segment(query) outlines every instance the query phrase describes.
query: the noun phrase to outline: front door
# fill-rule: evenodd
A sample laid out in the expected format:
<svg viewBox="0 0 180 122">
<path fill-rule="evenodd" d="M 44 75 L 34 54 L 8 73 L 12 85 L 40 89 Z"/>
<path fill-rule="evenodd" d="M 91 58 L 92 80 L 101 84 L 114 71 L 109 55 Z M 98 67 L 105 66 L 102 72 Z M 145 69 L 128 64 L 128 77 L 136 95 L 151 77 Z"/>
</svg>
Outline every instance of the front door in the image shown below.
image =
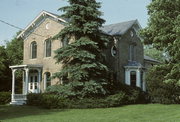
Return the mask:
<svg viewBox="0 0 180 122">
<path fill-rule="evenodd" d="M 39 86 L 38 75 L 36 72 L 35 74 L 31 74 L 29 78 L 29 85 L 28 83 L 29 87 L 29 93 L 38 93 L 39 89 Z"/>
</svg>

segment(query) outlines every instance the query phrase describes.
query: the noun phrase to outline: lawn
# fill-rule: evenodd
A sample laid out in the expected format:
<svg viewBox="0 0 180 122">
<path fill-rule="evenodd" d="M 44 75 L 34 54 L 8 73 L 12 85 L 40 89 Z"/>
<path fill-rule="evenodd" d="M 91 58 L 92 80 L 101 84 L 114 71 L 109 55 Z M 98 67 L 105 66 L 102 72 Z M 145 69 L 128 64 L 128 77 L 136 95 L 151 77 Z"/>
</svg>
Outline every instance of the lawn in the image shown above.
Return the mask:
<svg viewBox="0 0 180 122">
<path fill-rule="evenodd" d="M 110 122 L 180 122 L 180 105 L 166 105 L 154 104 L 150 104 L 148 105 L 132 105 L 115 108 L 111 108 L 89 109 L 57 109 L 51 110 L 34 107 L 26 106 L 0 106 L 0 122 L 58 122 Z"/>
</svg>

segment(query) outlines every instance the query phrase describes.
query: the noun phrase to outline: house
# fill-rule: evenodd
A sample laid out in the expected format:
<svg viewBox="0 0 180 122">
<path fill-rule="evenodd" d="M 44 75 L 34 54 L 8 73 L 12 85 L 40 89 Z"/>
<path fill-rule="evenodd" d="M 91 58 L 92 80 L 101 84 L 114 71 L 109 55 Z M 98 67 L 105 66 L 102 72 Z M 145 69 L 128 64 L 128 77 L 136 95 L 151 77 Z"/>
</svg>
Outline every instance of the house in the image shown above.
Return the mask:
<svg viewBox="0 0 180 122">
<path fill-rule="evenodd" d="M 51 80 L 49 79 L 52 74 L 59 71 L 62 67 L 61 63 L 56 65 L 54 57 L 55 56 L 54 51 L 66 45 L 67 44 L 66 40 L 60 41 L 62 40 L 53 40 L 52 42 L 50 38 L 54 36 L 64 28 L 68 22 L 68 21 L 62 18 L 55 14 L 46 11 L 42 11 L 18 36 L 17 38 L 22 38 L 24 41 L 23 64 L 15 66 L 9 66 L 12 70 L 12 93 L 11 104 L 21 104 L 25 103 L 27 93 L 37 93 L 44 92 L 48 86 L 58 84 L 62 84 L 63 82 L 62 80 L 56 79 Z M 145 62 L 143 51 L 143 46 L 138 35 L 138 31 L 141 27 L 136 19 L 131 21 L 115 24 L 105 26 L 101 28 L 104 33 L 109 35 L 113 37 L 114 41 L 105 52 L 107 56 L 106 60 L 109 66 L 114 73 L 114 78 L 119 82 L 123 82 L 129 85 L 136 86 L 141 88 L 145 91 L 145 80 L 144 80 L 146 68 L 145 67 L 145 63 L 151 64 L 152 63 L 150 58 Z M 19 81 L 15 81 L 15 73 L 18 69 L 23 71 L 23 85 L 22 94 L 15 94 L 15 84 Z M 70 43 L 74 40 L 71 38 Z"/>
</svg>

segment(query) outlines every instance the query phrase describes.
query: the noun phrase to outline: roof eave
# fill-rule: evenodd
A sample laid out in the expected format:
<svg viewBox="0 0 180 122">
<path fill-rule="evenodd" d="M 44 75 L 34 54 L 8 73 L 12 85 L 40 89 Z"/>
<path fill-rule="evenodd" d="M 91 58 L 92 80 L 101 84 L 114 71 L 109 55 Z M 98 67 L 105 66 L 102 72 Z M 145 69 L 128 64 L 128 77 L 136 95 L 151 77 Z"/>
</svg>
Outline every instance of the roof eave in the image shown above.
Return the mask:
<svg viewBox="0 0 180 122">
<path fill-rule="evenodd" d="M 38 19 L 39 18 L 42 16 L 47 15 L 52 17 L 64 23 L 67 23 L 67 21 L 56 16 L 48 12 L 43 10 L 43 11 L 40 12 L 38 16 L 36 16 L 36 18 L 29 24 L 28 25 L 17 37 L 18 38 L 22 37 L 25 32 L 35 23 Z"/>
</svg>

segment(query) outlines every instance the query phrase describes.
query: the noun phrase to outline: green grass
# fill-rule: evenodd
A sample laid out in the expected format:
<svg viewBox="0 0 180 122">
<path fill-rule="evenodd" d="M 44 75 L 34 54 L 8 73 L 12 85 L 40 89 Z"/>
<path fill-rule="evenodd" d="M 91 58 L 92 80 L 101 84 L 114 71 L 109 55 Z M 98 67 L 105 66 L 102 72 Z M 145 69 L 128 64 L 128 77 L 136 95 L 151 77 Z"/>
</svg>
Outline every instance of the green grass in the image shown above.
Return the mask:
<svg viewBox="0 0 180 122">
<path fill-rule="evenodd" d="M 34 107 L 26 106 L 0 106 L 0 122 L 180 122 L 180 105 L 166 105 L 154 104 L 150 104 L 148 105 L 132 105 L 115 108 L 111 108 L 91 109 L 57 109 L 51 110 Z"/>
</svg>

